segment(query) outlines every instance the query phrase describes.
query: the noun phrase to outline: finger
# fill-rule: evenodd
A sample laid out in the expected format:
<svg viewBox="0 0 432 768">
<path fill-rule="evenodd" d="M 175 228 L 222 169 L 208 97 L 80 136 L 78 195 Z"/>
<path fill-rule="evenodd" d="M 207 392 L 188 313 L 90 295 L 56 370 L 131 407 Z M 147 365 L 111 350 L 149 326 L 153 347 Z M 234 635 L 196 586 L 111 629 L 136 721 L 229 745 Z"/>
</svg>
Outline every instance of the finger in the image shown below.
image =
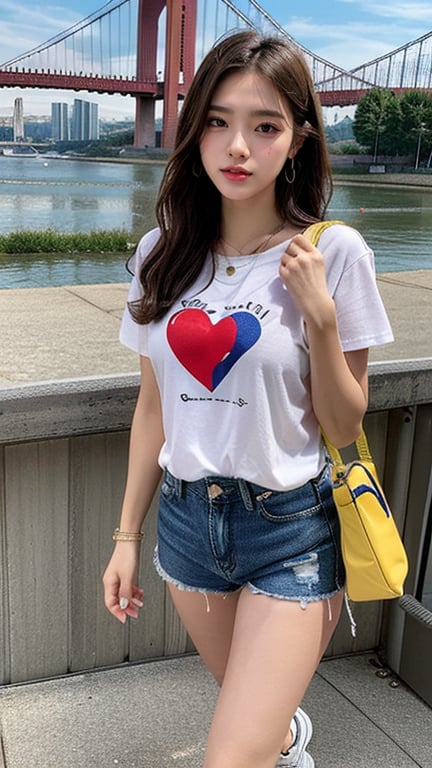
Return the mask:
<svg viewBox="0 0 432 768">
<path fill-rule="evenodd" d="M 120 621 L 124 624 L 126 621 L 128 615 L 132 618 L 138 618 L 138 608 L 131 602 L 129 603 L 126 598 L 116 598 L 114 602 L 106 605 L 111 614 Z"/>
<path fill-rule="evenodd" d="M 143 602 L 142 601 L 138 599 L 133 597 L 131 601 L 136 607 L 140 608 L 143 606 Z"/>
<path fill-rule="evenodd" d="M 126 612 L 122 611 L 116 606 L 111 612 L 115 618 L 116 618 L 123 624 L 125 624 L 127 619 Z"/>
<path fill-rule="evenodd" d="M 315 247 L 308 238 L 301 234 L 296 234 L 291 241 L 292 244 L 305 251 L 309 252 L 314 251 Z"/>
<path fill-rule="evenodd" d="M 122 609 L 123 615 L 128 616 L 132 618 L 138 618 L 139 612 L 139 608 L 143 607 L 143 603 L 135 598 L 132 598 L 128 605 Z"/>
<path fill-rule="evenodd" d="M 144 589 L 134 586 L 128 588 L 124 587 L 120 587 L 119 594 L 118 605 L 120 610 L 124 616 L 128 616 L 132 618 L 138 618 L 138 609 L 142 607 L 143 603 L 141 599 L 144 593 Z"/>
<path fill-rule="evenodd" d="M 120 580 L 118 588 L 118 600 L 120 608 L 123 610 L 127 609 L 131 601 L 133 594 L 133 585 L 130 579 L 126 577 L 122 578 L 120 576 Z"/>
<path fill-rule="evenodd" d="M 308 252 L 297 242 L 291 241 L 287 247 L 284 254 L 290 258 L 297 258 L 302 255 L 304 255 Z"/>
<path fill-rule="evenodd" d="M 302 254 L 300 249 L 293 250 L 295 249 L 289 250 L 287 250 L 283 255 L 280 263 L 283 268 L 287 270 L 292 266 L 294 261 L 296 261 Z"/>
<path fill-rule="evenodd" d="M 106 606 L 110 611 L 118 602 L 118 588 L 119 584 L 118 579 L 107 579 L 105 576 L 103 581 L 104 589 L 104 601 Z"/>
<path fill-rule="evenodd" d="M 126 623 L 126 615 L 124 611 L 120 609 L 118 598 L 116 595 L 113 595 L 105 598 L 105 604 L 110 613 L 122 623 Z"/>
<path fill-rule="evenodd" d="M 127 615 L 137 615 L 137 606 L 131 605 L 132 595 L 129 597 L 125 596 L 132 591 L 124 587 L 121 588 L 117 579 L 116 579 L 111 582 L 105 584 L 105 604 L 110 613 L 123 623 L 125 623 Z"/>
</svg>

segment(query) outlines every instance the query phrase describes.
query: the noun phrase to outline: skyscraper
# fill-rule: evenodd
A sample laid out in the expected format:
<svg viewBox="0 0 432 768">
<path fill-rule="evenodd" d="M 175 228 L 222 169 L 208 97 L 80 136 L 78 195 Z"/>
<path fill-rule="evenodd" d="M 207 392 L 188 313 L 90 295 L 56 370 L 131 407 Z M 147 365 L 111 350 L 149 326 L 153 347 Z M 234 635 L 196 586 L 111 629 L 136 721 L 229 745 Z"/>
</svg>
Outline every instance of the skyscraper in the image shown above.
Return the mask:
<svg viewBox="0 0 432 768">
<path fill-rule="evenodd" d="M 88 102 L 81 99 L 75 99 L 73 104 L 71 128 L 71 136 L 72 140 L 95 140 L 99 139 L 99 130 L 98 107 L 97 103 Z"/>
<path fill-rule="evenodd" d="M 51 103 L 51 136 L 53 140 L 64 141 L 68 141 L 70 137 L 70 132 L 68 110 L 68 103 Z"/>
<path fill-rule="evenodd" d="M 23 105 L 23 101 L 22 97 L 17 97 L 14 102 L 13 121 L 13 138 L 14 142 L 23 141 L 24 139 L 24 126 Z"/>
</svg>

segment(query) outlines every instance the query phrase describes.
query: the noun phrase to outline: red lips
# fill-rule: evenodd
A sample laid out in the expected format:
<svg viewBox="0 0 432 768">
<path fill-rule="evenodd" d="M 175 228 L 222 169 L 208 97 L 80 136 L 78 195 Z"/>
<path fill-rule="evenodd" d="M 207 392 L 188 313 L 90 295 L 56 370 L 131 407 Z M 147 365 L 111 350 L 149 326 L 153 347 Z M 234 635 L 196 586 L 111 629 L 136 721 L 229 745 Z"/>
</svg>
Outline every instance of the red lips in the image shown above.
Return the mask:
<svg viewBox="0 0 432 768">
<path fill-rule="evenodd" d="M 220 169 L 225 178 L 232 181 L 241 181 L 249 178 L 252 174 L 242 167 L 240 166 L 231 166 Z"/>
</svg>

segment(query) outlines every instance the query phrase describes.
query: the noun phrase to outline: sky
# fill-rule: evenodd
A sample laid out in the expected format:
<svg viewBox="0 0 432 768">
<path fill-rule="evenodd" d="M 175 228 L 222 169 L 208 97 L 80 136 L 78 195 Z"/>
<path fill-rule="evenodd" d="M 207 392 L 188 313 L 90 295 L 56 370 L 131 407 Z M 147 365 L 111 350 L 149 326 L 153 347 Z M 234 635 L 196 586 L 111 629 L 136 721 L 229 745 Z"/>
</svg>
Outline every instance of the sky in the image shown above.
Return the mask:
<svg viewBox="0 0 432 768">
<path fill-rule="evenodd" d="M 382 55 L 432 30 L 432 0 L 260 0 L 260 5 L 267 11 L 301 44 L 339 66 L 349 69 Z M 0 64 L 39 45 L 105 5 L 104 0 L 70 0 L 66 3 L 54 0 L 43 3 L 33 0 L 0 0 Z M 50 114 L 50 101 L 65 101 L 71 104 L 77 95 L 74 91 L 54 92 L 3 88 L 0 92 L 0 117 L 10 114 L 15 96 L 23 96 L 25 114 Z M 134 99 L 127 97 L 78 94 L 100 104 L 100 116 L 109 119 L 121 119 L 134 116 Z M 238 6 L 245 9 L 247 0 L 239 0 Z"/>
</svg>

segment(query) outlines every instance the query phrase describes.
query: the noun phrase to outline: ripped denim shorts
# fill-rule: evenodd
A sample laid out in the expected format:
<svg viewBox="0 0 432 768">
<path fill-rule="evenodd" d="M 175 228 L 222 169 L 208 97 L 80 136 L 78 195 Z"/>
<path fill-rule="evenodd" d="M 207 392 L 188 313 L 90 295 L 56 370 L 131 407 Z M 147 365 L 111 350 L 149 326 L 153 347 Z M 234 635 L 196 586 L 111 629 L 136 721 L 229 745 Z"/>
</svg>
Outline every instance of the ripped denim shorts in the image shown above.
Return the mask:
<svg viewBox="0 0 432 768">
<path fill-rule="evenodd" d="M 304 607 L 308 602 L 329 599 L 344 586 L 344 569 L 341 555 L 339 521 L 333 501 L 329 474 L 327 466 L 319 476 L 300 487 L 289 491 L 273 491 L 241 479 L 212 476 L 192 482 L 181 481 L 165 471 L 161 488 L 158 523 L 158 543 L 155 554 L 155 563 L 160 576 L 182 589 L 227 594 L 246 586 L 253 592 L 298 602 Z"/>
</svg>

